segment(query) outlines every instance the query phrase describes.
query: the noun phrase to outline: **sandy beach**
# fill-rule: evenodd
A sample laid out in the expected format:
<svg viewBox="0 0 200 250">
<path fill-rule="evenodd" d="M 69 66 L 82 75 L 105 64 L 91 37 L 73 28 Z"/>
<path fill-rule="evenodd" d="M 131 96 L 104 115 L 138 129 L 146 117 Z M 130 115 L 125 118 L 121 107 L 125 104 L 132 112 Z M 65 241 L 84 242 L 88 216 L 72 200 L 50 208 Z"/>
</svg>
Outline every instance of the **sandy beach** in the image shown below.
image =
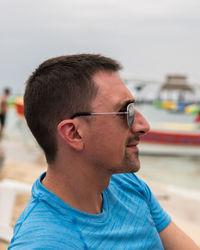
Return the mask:
<svg viewBox="0 0 200 250">
<path fill-rule="evenodd" d="M 200 198 L 190 197 L 184 194 L 184 192 L 175 192 L 172 187 L 155 182 L 145 180 L 149 185 L 161 204 L 164 208 L 169 214 L 177 225 L 184 231 L 200 246 Z M 3 142 L 1 146 L 5 158 L 4 160 L 3 167 L 0 174 L 0 180 L 6 179 L 6 178 L 26 183 L 31 184 L 36 180 L 41 173 L 45 171 L 46 167 L 45 161 L 39 149 L 37 152 L 30 152 L 29 148 L 25 149 L 20 145 L 4 142 Z M 14 206 L 13 210 L 13 214 L 11 222 L 12 227 L 14 225 L 17 218 L 24 208 L 29 198 L 29 195 L 17 195 Z M 0 249 L 2 250 L 7 249 L 9 243 L 0 241 Z"/>
</svg>

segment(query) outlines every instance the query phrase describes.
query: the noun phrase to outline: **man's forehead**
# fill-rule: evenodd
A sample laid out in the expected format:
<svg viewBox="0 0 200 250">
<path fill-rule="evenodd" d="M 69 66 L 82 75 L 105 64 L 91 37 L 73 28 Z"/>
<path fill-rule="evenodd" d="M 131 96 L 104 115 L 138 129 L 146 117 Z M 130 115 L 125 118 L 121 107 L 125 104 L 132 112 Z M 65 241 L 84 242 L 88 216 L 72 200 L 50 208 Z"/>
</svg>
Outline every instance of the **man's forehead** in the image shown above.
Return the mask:
<svg viewBox="0 0 200 250">
<path fill-rule="evenodd" d="M 93 77 L 94 82 L 98 85 L 99 88 L 104 89 L 111 88 L 117 85 L 124 85 L 118 73 L 113 71 L 100 71 L 96 73 L 95 73 Z"/>
<path fill-rule="evenodd" d="M 112 72 L 103 71 L 96 73 L 93 78 L 93 79 L 95 83 L 98 87 L 98 92 L 96 98 L 96 102 L 104 103 L 104 102 L 112 104 L 116 109 L 119 106 L 124 104 L 124 102 L 129 102 L 129 103 L 134 101 L 134 99 L 132 95 L 123 82 L 117 72 Z"/>
</svg>

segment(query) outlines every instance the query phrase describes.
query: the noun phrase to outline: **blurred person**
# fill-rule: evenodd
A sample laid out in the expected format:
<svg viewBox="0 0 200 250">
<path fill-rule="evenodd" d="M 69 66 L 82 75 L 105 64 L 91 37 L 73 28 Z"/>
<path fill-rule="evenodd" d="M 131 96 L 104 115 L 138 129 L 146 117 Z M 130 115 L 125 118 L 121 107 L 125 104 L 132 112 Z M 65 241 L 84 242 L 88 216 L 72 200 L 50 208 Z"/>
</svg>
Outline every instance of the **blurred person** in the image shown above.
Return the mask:
<svg viewBox="0 0 200 250">
<path fill-rule="evenodd" d="M 196 127 L 199 131 L 200 127 L 200 109 L 199 111 L 194 120 L 194 122 L 196 123 Z"/>
<path fill-rule="evenodd" d="M 79 54 L 58 57 L 50 59 L 41 64 L 30 77 L 27 82 L 24 97 L 24 114 L 29 127 L 45 154 L 47 163 L 47 171 L 40 176 L 33 186 L 31 199 L 17 221 L 14 230 L 14 235 L 8 249 L 142 249 L 198 249 L 195 243 L 173 223 L 170 217 L 163 209 L 145 182 L 134 174 L 140 169 L 138 146 L 141 137 L 149 131 L 149 124 L 141 114 L 134 107 L 134 98 L 122 81 L 118 73 L 121 67 L 117 61 L 100 55 L 92 54 Z"/>
<path fill-rule="evenodd" d="M 200 109 L 194 120 L 196 123 L 200 124 Z"/>
<path fill-rule="evenodd" d="M 1 179 L 2 168 L 3 170 L 3 165 L 5 157 L 4 150 L 1 144 L 0 146 L 0 177 Z"/>
<path fill-rule="evenodd" d="M 6 117 L 8 105 L 7 102 L 8 97 L 10 94 L 10 90 L 9 88 L 5 88 L 2 96 L 0 100 L 0 124 L 1 122 L 0 127 L 0 138 L 2 138 L 3 131 L 5 124 Z"/>
</svg>

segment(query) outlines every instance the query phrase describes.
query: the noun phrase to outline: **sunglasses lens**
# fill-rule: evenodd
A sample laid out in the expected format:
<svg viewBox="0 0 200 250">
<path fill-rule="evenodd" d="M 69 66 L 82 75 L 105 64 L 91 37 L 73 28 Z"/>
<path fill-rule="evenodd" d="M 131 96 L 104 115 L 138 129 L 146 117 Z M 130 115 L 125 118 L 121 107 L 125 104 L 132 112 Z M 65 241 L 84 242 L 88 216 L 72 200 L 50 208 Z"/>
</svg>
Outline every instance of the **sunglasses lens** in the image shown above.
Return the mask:
<svg viewBox="0 0 200 250">
<path fill-rule="evenodd" d="M 128 105 L 127 110 L 128 113 L 127 118 L 127 122 L 129 127 L 131 127 L 133 125 L 134 117 L 134 104 L 132 103 Z"/>
</svg>

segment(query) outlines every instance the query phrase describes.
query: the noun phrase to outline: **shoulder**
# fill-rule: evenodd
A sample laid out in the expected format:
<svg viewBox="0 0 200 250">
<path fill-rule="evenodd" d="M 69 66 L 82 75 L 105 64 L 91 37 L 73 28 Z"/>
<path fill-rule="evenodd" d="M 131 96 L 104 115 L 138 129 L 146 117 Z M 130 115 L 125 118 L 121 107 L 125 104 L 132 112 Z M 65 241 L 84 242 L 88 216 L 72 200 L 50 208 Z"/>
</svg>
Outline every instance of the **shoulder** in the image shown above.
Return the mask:
<svg viewBox="0 0 200 250">
<path fill-rule="evenodd" d="M 71 223 L 66 220 L 58 213 L 48 208 L 40 202 L 33 205 L 29 204 L 17 221 L 14 230 L 14 235 L 12 239 L 11 244 L 8 249 L 21 249 L 19 250 L 28 249 L 67 249 L 81 249 L 80 239 L 71 228 Z"/>
<path fill-rule="evenodd" d="M 70 211 L 68 211 L 66 205 L 57 197 L 56 197 L 43 187 L 38 179 L 33 186 L 32 191 L 32 196 L 26 207 L 18 219 L 15 225 L 14 231 L 14 235 L 11 241 L 11 244 L 8 249 L 56 249 L 65 249 L 81 249 L 81 243 L 79 235 L 72 228 L 72 219 L 70 215 Z"/>
<path fill-rule="evenodd" d="M 7 99 L 6 98 L 5 96 L 2 96 L 0 100 L 0 103 L 5 103 Z"/>
<path fill-rule="evenodd" d="M 116 186 L 125 188 L 126 187 L 134 188 L 134 190 L 138 190 L 139 192 L 143 192 L 148 186 L 144 181 L 134 174 L 133 173 L 129 173 L 127 174 L 116 174 L 112 176 L 110 184 L 112 186 Z"/>
<path fill-rule="evenodd" d="M 58 249 L 56 250 L 73 249 L 83 249 L 83 247 L 79 244 L 75 243 L 75 244 L 70 241 L 70 238 L 69 241 L 68 241 L 60 236 L 61 237 L 57 237 L 57 235 L 53 234 L 48 237 L 45 237 L 47 236 L 41 234 L 40 236 L 35 237 L 27 236 L 27 237 L 22 239 L 18 239 L 14 241 L 12 241 L 8 248 L 8 250 L 19 250 L 36 249 L 40 249 L 51 250 Z"/>
<path fill-rule="evenodd" d="M 109 189 L 110 190 L 118 195 L 126 196 L 135 197 L 139 197 L 147 202 L 149 202 L 149 197 L 151 197 L 151 191 L 147 184 L 141 179 L 139 177 L 132 173 L 127 173 L 129 174 L 117 174 L 113 175 L 110 182 Z"/>
</svg>

